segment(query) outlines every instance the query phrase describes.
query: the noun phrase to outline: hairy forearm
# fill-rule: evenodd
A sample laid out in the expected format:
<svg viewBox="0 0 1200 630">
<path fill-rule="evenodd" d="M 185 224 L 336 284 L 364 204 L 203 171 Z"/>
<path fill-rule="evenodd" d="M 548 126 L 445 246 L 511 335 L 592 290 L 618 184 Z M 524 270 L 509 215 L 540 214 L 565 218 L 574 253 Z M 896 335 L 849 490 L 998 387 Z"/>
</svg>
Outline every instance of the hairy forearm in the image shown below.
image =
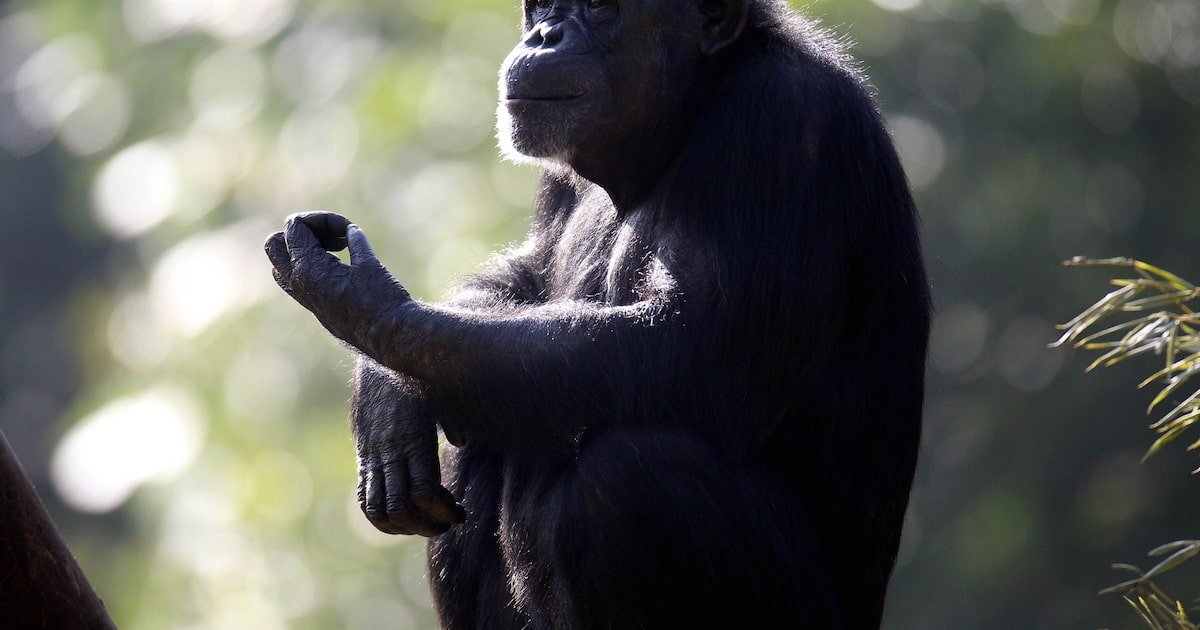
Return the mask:
<svg viewBox="0 0 1200 630">
<path fill-rule="evenodd" d="M 439 306 L 457 311 L 497 314 L 510 313 L 529 308 L 542 299 L 543 283 L 534 255 L 495 258 L 489 271 L 466 278 Z M 381 408 L 389 402 L 404 398 L 409 399 L 408 406 L 420 405 L 426 412 L 430 411 L 424 402 L 429 392 L 426 383 L 415 375 L 386 366 L 359 351 L 352 384 L 354 389 L 352 423 L 356 435 L 371 428 L 357 426 L 373 415 L 362 413 L 362 405 L 374 405 Z M 465 438 L 461 434 L 462 412 L 450 417 L 440 414 L 432 418 L 442 427 L 450 443 L 461 444 Z"/>
<path fill-rule="evenodd" d="M 632 372 L 653 369 L 661 341 L 680 323 L 668 301 L 655 299 L 627 306 L 607 307 L 590 303 L 562 302 L 504 312 L 481 312 L 467 308 L 409 302 L 379 317 L 358 348 L 386 368 L 421 380 L 437 391 L 454 392 L 460 405 L 482 410 L 491 405 L 505 405 L 520 392 L 539 391 L 538 400 L 522 400 L 532 415 L 553 418 L 605 415 L 619 382 L 626 382 Z"/>
<path fill-rule="evenodd" d="M 528 308 L 540 301 L 543 290 L 541 275 L 535 271 L 534 255 L 500 257 L 493 260 L 492 269 L 484 273 L 468 277 L 453 290 L 438 306 L 457 311 L 472 311 L 496 314 L 509 313 Z M 360 352 L 353 379 L 356 399 L 362 390 L 394 390 L 398 395 L 402 390 L 405 395 L 419 396 L 423 394 L 423 384 L 414 376 L 388 367 Z"/>
<path fill-rule="evenodd" d="M 504 312 L 483 312 L 466 308 L 411 301 L 379 317 L 363 350 L 383 366 L 433 382 L 456 380 L 485 368 L 490 371 L 520 371 L 532 374 L 553 370 L 570 369 L 569 364 L 593 351 L 609 354 L 621 350 L 635 350 L 623 346 L 632 342 L 651 343 L 655 327 L 666 324 L 667 318 L 660 305 L 648 303 L 616 307 L 606 307 L 577 302 L 564 302 Z"/>
</svg>

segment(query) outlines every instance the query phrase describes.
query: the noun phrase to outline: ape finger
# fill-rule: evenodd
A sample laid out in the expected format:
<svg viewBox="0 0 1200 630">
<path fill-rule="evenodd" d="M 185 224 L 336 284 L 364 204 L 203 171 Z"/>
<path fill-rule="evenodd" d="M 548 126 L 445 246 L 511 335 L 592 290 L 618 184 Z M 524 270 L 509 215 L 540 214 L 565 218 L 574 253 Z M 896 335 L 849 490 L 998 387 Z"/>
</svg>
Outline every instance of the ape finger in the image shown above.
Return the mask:
<svg viewBox="0 0 1200 630">
<path fill-rule="evenodd" d="M 458 502 L 449 490 L 439 484 L 433 484 L 430 490 L 422 490 L 420 494 L 415 487 L 413 491 L 413 500 L 416 504 L 433 518 L 442 523 L 450 525 L 460 524 L 466 522 L 467 514 L 464 506 Z"/>
<path fill-rule="evenodd" d="M 285 278 L 290 276 L 292 264 L 283 232 L 276 232 L 267 239 L 264 244 L 264 249 L 269 260 L 274 270 Z"/>
<path fill-rule="evenodd" d="M 299 215 L 292 215 L 287 219 L 283 233 L 285 241 L 293 266 L 297 263 L 304 260 L 317 260 L 319 256 L 324 258 L 327 254 L 319 239 L 307 225 L 299 219 Z"/>
<path fill-rule="evenodd" d="M 401 461 L 384 464 L 383 473 L 387 495 L 387 516 L 392 525 L 426 537 L 431 537 L 442 533 L 448 529 L 449 525 L 435 522 L 421 514 L 414 506 L 410 498 L 410 480 L 406 465 Z"/>
<path fill-rule="evenodd" d="M 430 448 L 417 447 L 412 449 L 408 456 L 408 463 L 410 479 L 410 498 L 414 506 L 427 516 L 441 523 L 449 525 L 466 522 L 466 510 L 458 503 L 450 492 L 440 484 L 440 468 L 435 451 L 430 444 Z"/>
<path fill-rule="evenodd" d="M 367 475 L 360 471 L 356 492 L 358 502 L 362 511 L 366 512 L 367 498 Z"/>
<path fill-rule="evenodd" d="M 351 223 L 348 227 L 347 232 L 347 239 L 349 250 L 351 265 L 372 264 L 380 264 L 363 230 L 356 225 Z"/>
<path fill-rule="evenodd" d="M 318 239 L 322 247 L 329 251 L 341 251 L 347 247 L 346 231 L 350 221 L 342 215 L 331 212 L 318 211 L 297 214 L 293 216 L 309 227 Z"/>
<path fill-rule="evenodd" d="M 367 518 L 377 529 L 388 534 L 410 534 L 414 533 L 392 523 L 387 510 L 388 499 L 385 484 L 385 476 L 380 468 L 373 465 L 360 472 L 360 487 L 365 487 L 365 490 L 360 489 L 360 507 Z"/>
</svg>

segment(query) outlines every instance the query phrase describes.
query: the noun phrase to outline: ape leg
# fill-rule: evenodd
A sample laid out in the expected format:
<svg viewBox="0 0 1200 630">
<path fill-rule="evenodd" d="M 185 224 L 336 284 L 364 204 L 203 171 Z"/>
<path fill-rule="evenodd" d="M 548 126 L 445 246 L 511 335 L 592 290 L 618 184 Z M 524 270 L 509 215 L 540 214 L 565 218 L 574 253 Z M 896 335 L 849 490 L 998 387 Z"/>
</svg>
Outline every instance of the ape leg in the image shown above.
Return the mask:
<svg viewBox="0 0 1200 630">
<path fill-rule="evenodd" d="M 503 475 L 501 460 L 496 454 L 450 449 L 443 458 L 443 475 L 447 487 L 467 509 L 467 521 L 430 541 L 428 549 L 430 585 L 442 628 L 449 630 L 470 630 L 479 629 L 517 630 L 529 627 L 529 618 L 514 607 L 508 584 L 507 573 L 497 541 L 498 505 Z"/>
<path fill-rule="evenodd" d="M 505 504 L 519 510 L 532 549 L 527 588 L 533 601 L 527 609 L 546 613 L 533 619 L 533 628 L 840 628 L 841 624 L 813 525 L 792 492 L 764 469 L 737 467 L 693 433 L 657 428 L 618 428 L 584 440 L 577 461 L 562 472 L 546 496 Z"/>
</svg>

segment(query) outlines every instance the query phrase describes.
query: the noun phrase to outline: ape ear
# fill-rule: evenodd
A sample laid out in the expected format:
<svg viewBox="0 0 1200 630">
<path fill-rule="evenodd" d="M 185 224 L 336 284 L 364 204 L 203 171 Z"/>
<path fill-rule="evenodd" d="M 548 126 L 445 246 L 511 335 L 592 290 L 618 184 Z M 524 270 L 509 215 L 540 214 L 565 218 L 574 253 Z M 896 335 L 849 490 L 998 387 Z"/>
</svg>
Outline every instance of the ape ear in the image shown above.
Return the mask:
<svg viewBox="0 0 1200 630">
<path fill-rule="evenodd" d="M 712 56 L 736 40 L 742 33 L 747 23 L 750 0 L 697 0 L 702 20 L 701 26 L 702 30 L 700 44 L 702 54 Z"/>
</svg>

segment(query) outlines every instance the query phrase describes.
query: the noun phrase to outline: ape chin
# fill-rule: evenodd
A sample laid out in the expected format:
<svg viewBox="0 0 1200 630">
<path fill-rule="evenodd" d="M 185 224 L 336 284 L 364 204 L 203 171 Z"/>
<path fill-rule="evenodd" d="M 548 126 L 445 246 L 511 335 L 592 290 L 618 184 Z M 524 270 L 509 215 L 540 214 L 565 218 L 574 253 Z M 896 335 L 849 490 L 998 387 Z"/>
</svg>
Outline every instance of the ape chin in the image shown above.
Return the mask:
<svg viewBox="0 0 1200 630">
<path fill-rule="evenodd" d="M 546 108 L 536 103 L 514 103 L 501 101 L 497 109 L 497 134 L 501 153 L 508 159 L 517 163 L 529 163 L 549 168 L 564 167 L 570 160 L 569 146 L 565 139 L 567 134 L 557 125 L 549 121 L 538 124 L 524 122 L 536 117 L 537 110 Z"/>
<path fill-rule="evenodd" d="M 489 270 L 466 279 L 445 303 L 416 302 L 375 256 L 362 230 L 336 214 L 295 215 L 266 244 L 275 280 L 330 332 L 360 352 L 350 413 L 359 461 L 359 502 L 367 519 L 385 533 L 428 535 L 431 589 L 445 628 L 877 628 L 912 483 L 920 434 L 929 302 L 914 205 L 895 151 L 866 85 L 833 38 L 777 0 L 525 0 L 522 38 L 501 70 L 498 132 L 506 154 L 545 165 L 527 242 L 495 258 Z M 349 265 L 325 252 L 350 249 Z M 438 453 L 438 430 L 452 446 Z"/>
</svg>

